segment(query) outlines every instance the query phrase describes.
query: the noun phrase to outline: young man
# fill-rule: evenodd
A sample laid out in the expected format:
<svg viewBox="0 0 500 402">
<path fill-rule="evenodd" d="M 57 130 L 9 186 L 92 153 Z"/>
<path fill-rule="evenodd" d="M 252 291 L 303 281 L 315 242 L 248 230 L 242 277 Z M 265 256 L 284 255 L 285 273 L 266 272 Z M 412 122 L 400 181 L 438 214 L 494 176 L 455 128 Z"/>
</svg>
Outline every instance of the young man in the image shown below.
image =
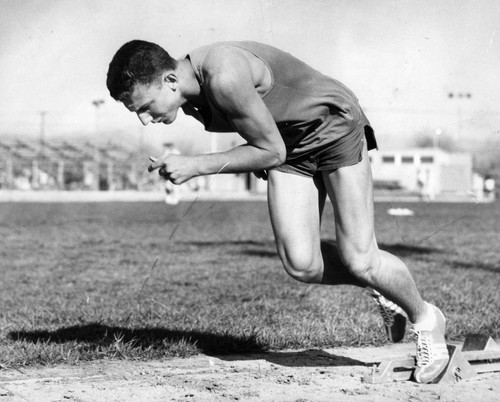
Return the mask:
<svg viewBox="0 0 500 402">
<path fill-rule="evenodd" d="M 320 73 L 289 54 L 270 46 L 254 42 L 226 42 L 198 48 L 179 60 L 172 59 L 159 45 L 142 41 L 131 41 L 122 46 L 115 55 L 109 66 L 107 85 L 112 97 L 120 101 L 146 125 L 151 122 L 169 124 L 175 120 L 179 108 L 201 122 L 207 131 L 237 132 L 246 140 L 245 144 L 224 152 L 191 156 L 171 155 L 151 159 L 150 171 L 158 169 L 161 176 L 175 184 L 180 184 L 196 176 L 223 173 L 254 172 L 257 176 L 268 180 L 268 204 L 278 252 L 287 273 L 299 281 L 328 285 L 351 284 L 373 289 L 373 295 L 381 307 L 389 334 L 400 341 L 404 334 L 405 319 L 396 308 L 400 305 L 413 324 L 417 337 L 417 356 L 416 381 L 426 383 L 434 381 L 444 369 L 449 359 L 444 337 L 446 319 L 438 308 L 423 301 L 407 267 L 396 257 L 378 248 L 374 232 L 372 180 L 367 151 L 377 147 L 374 134 L 353 93 L 341 83 Z M 319 224 L 327 195 L 334 206 L 337 248 L 321 243 Z"/>
</svg>

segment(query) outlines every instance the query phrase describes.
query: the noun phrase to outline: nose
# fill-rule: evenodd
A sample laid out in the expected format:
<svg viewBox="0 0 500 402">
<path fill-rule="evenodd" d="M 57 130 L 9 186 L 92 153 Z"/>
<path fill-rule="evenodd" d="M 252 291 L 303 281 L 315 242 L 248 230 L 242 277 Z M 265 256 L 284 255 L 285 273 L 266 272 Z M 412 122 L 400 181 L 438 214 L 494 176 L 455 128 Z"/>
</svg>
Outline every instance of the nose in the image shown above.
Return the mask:
<svg viewBox="0 0 500 402">
<path fill-rule="evenodd" d="M 137 115 L 142 124 L 145 126 L 151 122 L 153 120 L 151 115 L 149 113 L 143 112 L 145 113 L 137 113 Z"/>
</svg>

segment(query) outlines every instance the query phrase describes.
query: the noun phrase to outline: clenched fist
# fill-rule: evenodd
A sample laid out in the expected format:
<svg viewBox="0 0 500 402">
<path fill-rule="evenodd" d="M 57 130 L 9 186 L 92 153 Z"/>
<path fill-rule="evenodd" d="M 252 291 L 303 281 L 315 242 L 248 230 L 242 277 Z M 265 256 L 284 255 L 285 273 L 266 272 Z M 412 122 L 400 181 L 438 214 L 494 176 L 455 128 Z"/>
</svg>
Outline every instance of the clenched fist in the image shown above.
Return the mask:
<svg viewBox="0 0 500 402">
<path fill-rule="evenodd" d="M 181 184 L 185 182 L 198 174 L 196 164 L 193 157 L 175 154 L 166 154 L 159 158 L 151 157 L 149 158 L 152 163 L 148 166 L 148 171 L 151 172 L 157 169 L 160 176 L 161 176 L 175 184 Z"/>
</svg>

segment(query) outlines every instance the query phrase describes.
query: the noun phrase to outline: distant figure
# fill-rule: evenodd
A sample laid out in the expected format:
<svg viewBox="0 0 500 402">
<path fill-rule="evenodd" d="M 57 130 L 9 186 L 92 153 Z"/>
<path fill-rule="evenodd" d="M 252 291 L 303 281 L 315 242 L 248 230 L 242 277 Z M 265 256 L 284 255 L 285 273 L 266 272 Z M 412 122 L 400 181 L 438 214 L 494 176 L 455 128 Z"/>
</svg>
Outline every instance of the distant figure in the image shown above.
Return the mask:
<svg viewBox="0 0 500 402">
<path fill-rule="evenodd" d="M 139 118 L 142 123 L 173 123 L 180 109 L 203 124 L 206 130 L 212 132 L 237 132 L 246 142 L 227 151 L 195 155 L 169 155 L 151 159 L 150 171 L 159 170 L 160 175 L 178 185 L 194 177 L 225 173 L 252 173 L 268 182 L 268 205 L 278 253 L 286 272 L 295 279 L 303 282 L 327 285 L 350 284 L 368 288 L 381 310 L 389 340 L 400 341 L 404 338 L 406 319 L 400 308 L 408 314 L 417 338 L 417 366 L 414 372 L 415 381 L 426 383 L 435 380 L 445 368 L 449 359 L 445 338 L 445 317 L 437 307 L 423 300 L 407 267 L 399 258 L 378 248 L 374 227 L 373 187 L 368 151 L 377 148 L 375 134 L 356 97 L 344 84 L 319 72 L 288 53 L 271 46 L 255 42 L 228 42 L 212 44 L 194 50 L 178 60 L 174 59 L 160 46 L 149 42 L 134 40 L 123 45 L 114 56 L 108 69 L 107 85 L 111 95 Z M 321 241 L 321 219 L 327 196 L 334 206 L 337 247 Z"/>
<path fill-rule="evenodd" d="M 171 205 L 177 205 L 180 201 L 179 187 L 175 185 L 169 180 L 165 180 L 165 203 Z M 165 148 L 164 152 L 163 157 L 170 155 L 180 155 L 180 151 L 175 147 L 173 143 L 168 142 L 164 144 Z"/>
<path fill-rule="evenodd" d="M 417 176 L 417 185 L 419 190 L 421 201 L 431 201 L 435 199 L 434 184 L 431 171 L 427 169 L 419 169 Z"/>
<path fill-rule="evenodd" d="M 16 189 L 25 191 L 32 190 L 31 177 L 32 179 L 32 172 L 28 169 L 24 168 L 21 175 L 16 177 L 14 181 L 14 185 Z"/>
<path fill-rule="evenodd" d="M 419 192 L 420 198 L 423 201 L 427 200 L 426 199 L 425 191 L 427 184 L 426 185 L 427 177 L 426 173 L 423 169 L 419 169 L 417 173 L 417 187 Z"/>
<path fill-rule="evenodd" d="M 494 201 L 495 199 L 495 180 L 490 176 L 486 176 L 484 182 L 484 194 L 486 199 L 490 201 Z"/>
<path fill-rule="evenodd" d="M 430 170 L 426 170 L 427 175 L 426 182 L 424 187 L 424 191 L 425 197 L 427 201 L 432 201 L 436 199 L 435 189 L 434 176 Z"/>
</svg>

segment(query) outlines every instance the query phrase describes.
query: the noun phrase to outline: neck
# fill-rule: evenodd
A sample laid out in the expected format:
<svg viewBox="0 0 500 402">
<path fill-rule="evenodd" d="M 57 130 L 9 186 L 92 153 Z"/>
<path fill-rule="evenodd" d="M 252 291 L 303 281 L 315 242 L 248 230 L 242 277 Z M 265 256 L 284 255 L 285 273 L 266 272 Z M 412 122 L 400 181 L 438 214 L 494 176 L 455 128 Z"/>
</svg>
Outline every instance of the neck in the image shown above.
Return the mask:
<svg viewBox="0 0 500 402">
<path fill-rule="evenodd" d="M 206 101 L 201 90 L 201 87 L 198 81 L 191 63 L 188 59 L 180 59 L 178 63 L 177 69 L 179 77 L 179 82 L 182 82 L 182 88 L 181 88 L 183 96 L 186 100 L 192 104 L 197 107 L 202 107 L 206 105 Z"/>
</svg>

